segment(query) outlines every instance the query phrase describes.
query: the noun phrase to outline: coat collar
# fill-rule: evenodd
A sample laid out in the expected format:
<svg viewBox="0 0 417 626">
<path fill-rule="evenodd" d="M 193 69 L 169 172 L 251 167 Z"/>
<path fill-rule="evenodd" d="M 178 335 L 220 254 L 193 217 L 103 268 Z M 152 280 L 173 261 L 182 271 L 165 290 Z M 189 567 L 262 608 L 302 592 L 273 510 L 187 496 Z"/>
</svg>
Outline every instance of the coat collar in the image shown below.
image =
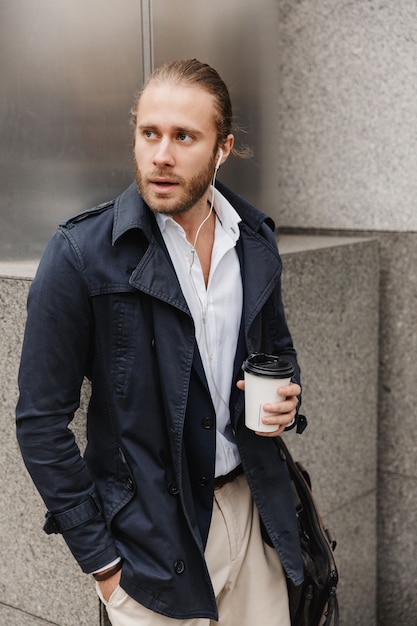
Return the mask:
<svg viewBox="0 0 417 626">
<path fill-rule="evenodd" d="M 112 236 L 112 244 L 115 245 L 119 238 L 127 232 L 133 229 L 137 229 L 142 230 L 149 242 L 152 238 L 152 214 L 140 195 L 137 188 L 136 183 L 132 183 L 115 201 L 114 210 L 114 218 Z"/>
<path fill-rule="evenodd" d="M 114 214 L 114 220 L 112 236 L 113 246 L 123 234 L 132 229 L 138 229 L 142 230 L 149 241 L 152 239 L 152 216 L 151 212 L 144 202 L 137 189 L 136 183 L 132 183 L 115 201 Z M 254 231 L 259 231 L 263 224 L 267 224 L 274 232 L 275 225 L 272 219 L 251 205 L 224 185 L 217 181 L 215 186 L 220 192 L 232 205 L 239 214 L 244 222 Z"/>
<path fill-rule="evenodd" d="M 182 292 L 172 264 L 166 250 L 154 216 L 140 196 L 135 182 L 115 200 L 112 240 L 114 246 L 125 233 L 134 229 L 141 231 L 147 240 L 145 252 L 130 278 L 130 283 L 133 287 L 150 295 L 164 301 L 190 315 L 189 310 Z M 267 224 L 269 228 L 274 229 L 274 222 L 263 213 L 251 205 L 220 183 L 215 183 L 219 190 L 233 206 L 242 219 L 240 224 L 241 236 L 239 240 L 239 255 L 244 287 L 244 315 L 246 331 L 273 288 L 281 269 L 281 264 L 276 250 L 259 231 Z"/>
</svg>

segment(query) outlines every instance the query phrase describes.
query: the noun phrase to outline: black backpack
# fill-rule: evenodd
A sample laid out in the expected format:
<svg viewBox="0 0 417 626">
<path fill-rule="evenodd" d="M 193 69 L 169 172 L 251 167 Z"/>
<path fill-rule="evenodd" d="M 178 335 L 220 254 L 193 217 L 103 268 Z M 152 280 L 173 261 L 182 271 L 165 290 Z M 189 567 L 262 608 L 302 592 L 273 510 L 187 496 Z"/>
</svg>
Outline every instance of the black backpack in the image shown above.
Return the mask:
<svg viewBox="0 0 417 626">
<path fill-rule="evenodd" d="M 308 473 L 299 462 L 295 462 L 282 438 L 278 437 L 275 442 L 285 453 L 292 485 L 298 521 L 304 568 L 304 581 L 302 585 L 296 586 L 287 578 L 289 595 L 291 622 L 291 626 L 339 626 L 339 610 L 336 592 L 338 581 L 338 571 L 333 553 L 337 544 L 329 529 L 325 528 L 312 494 L 310 477 Z"/>
</svg>

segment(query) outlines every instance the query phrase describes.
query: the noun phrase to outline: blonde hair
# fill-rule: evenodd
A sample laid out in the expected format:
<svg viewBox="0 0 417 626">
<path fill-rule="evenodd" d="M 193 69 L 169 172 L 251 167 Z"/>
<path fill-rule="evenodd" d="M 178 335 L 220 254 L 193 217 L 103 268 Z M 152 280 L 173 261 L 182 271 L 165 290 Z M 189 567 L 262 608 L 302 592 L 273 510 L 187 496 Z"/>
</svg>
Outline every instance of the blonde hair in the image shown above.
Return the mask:
<svg viewBox="0 0 417 626">
<path fill-rule="evenodd" d="M 207 64 L 194 59 L 186 59 L 169 62 L 156 69 L 148 78 L 137 95 L 131 111 L 131 123 L 136 128 L 136 115 L 139 102 L 142 95 L 148 86 L 155 83 L 170 82 L 183 86 L 198 86 L 204 89 L 214 97 L 216 105 L 215 120 L 217 131 L 217 146 L 221 147 L 234 129 L 238 130 L 233 122 L 232 106 L 228 88 L 216 70 Z M 242 158 L 249 158 L 253 155 L 251 148 L 245 146 L 240 149 L 233 147 L 232 155 Z"/>
</svg>

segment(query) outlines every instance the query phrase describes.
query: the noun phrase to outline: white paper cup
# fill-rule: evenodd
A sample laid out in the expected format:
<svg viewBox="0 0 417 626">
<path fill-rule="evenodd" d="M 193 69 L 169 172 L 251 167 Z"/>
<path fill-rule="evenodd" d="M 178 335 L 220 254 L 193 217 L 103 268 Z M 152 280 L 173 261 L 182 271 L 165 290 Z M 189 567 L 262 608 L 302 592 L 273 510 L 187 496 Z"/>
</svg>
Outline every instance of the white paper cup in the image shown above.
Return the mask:
<svg viewBox="0 0 417 626">
<path fill-rule="evenodd" d="M 278 429 L 277 424 L 269 425 L 262 423 L 262 417 L 266 414 L 262 407 L 267 403 L 282 401 L 286 398 L 278 394 L 278 388 L 289 384 L 294 373 L 294 367 L 287 361 L 282 360 L 276 356 L 258 353 L 248 357 L 243 364 L 242 368 L 244 372 L 245 386 L 245 424 L 249 429 L 260 432 L 272 432 Z"/>
</svg>

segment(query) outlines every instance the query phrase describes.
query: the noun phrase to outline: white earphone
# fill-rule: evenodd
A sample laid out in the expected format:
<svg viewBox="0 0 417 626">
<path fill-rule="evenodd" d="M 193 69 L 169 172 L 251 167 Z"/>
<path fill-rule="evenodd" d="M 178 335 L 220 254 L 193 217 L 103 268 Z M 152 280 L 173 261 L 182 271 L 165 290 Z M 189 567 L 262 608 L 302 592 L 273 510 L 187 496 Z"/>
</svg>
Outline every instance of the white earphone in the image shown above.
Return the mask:
<svg viewBox="0 0 417 626">
<path fill-rule="evenodd" d="M 196 234 L 193 245 L 194 250 L 195 250 L 198 237 L 203 226 L 210 217 L 213 210 L 214 202 L 214 192 L 211 198 L 210 205 L 210 209 L 208 214 L 202 222 L 198 228 Z M 223 151 L 220 147 L 219 151 L 219 155 L 216 163 L 212 181 L 212 185 L 214 188 L 216 178 L 217 170 L 219 169 L 223 156 Z"/>
<path fill-rule="evenodd" d="M 215 167 L 215 171 L 217 171 L 220 166 L 222 159 L 223 155 L 223 151 L 220 147 L 219 152 L 219 156 Z"/>
</svg>

